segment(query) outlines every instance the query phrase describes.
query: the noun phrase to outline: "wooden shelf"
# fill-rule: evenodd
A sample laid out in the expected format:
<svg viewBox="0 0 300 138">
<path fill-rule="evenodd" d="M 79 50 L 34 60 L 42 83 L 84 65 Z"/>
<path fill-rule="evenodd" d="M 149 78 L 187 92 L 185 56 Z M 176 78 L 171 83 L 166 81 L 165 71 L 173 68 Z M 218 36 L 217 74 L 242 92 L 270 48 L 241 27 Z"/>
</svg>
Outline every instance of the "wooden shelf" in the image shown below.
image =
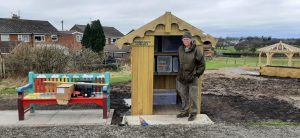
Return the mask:
<svg viewBox="0 0 300 138">
<path fill-rule="evenodd" d="M 156 52 L 155 51 L 154 56 L 178 56 L 178 53 L 176 52 Z"/>
<path fill-rule="evenodd" d="M 165 72 L 154 72 L 154 75 L 177 75 L 179 73 L 175 72 L 169 72 L 171 73 Z"/>
<path fill-rule="evenodd" d="M 176 89 L 153 89 L 154 92 L 176 92 Z"/>
</svg>

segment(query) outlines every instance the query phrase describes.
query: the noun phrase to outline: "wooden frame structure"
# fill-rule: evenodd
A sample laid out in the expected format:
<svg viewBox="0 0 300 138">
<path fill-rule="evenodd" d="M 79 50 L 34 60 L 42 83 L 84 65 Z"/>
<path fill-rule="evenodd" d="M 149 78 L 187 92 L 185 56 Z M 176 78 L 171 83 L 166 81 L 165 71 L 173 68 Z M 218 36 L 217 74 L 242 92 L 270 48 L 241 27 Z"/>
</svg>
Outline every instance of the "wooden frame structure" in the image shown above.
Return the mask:
<svg viewBox="0 0 300 138">
<path fill-rule="evenodd" d="M 284 43 L 281 41 L 280 42 L 263 48 L 258 49 L 257 51 L 259 51 L 259 57 L 260 75 L 268 76 L 285 77 L 296 78 L 300 78 L 300 68 L 298 67 L 292 67 L 292 59 L 294 55 L 298 53 L 300 54 L 300 48 L 295 47 Z M 275 53 L 285 54 L 288 58 L 288 66 L 272 66 L 272 58 Z M 261 57 L 263 53 L 266 53 L 267 58 L 267 62 L 266 66 L 262 66 L 261 63 Z"/>
<path fill-rule="evenodd" d="M 131 56 L 132 78 L 131 90 L 132 104 L 132 115 L 138 115 L 153 114 L 153 93 L 154 89 L 174 89 L 177 87 L 175 82 L 176 74 L 160 74 L 154 73 L 154 64 L 155 52 L 154 48 L 155 44 L 155 37 L 160 36 L 182 36 L 185 31 L 190 31 L 197 46 L 200 46 L 203 52 L 203 47 L 204 43 L 208 43 L 215 47 L 217 40 L 210 35 L 171 14 L 171 12 L 166 12 L 165 14 L 136 30 L 130 33 L 116 41 L 117 46 L 120 48 L 124 45 L 132 45 Z M 201 107 L 201 97 L 202 79 L 200 79 L 199 84 L 199 107 Z"/>
<path fill-rule="evenodd" d="M 284 43 L 281 41 L 280 42 L 266 47 L 261 48 L 257 50 L 259 53 L 259 66 L 261 66 L 261 57 L 263 53 L 266 53 L 267 58 L 267 62 L 266 65 L 271 65 L 272 63 L 272 59 L 273 55 L 277 53 L 284 54 L 288 57 L 288 66 L 292 66 L 292 59 L 294 54 L 299 53 L 300 55 L 300 48 L 295 47 Z"/>
</svg>

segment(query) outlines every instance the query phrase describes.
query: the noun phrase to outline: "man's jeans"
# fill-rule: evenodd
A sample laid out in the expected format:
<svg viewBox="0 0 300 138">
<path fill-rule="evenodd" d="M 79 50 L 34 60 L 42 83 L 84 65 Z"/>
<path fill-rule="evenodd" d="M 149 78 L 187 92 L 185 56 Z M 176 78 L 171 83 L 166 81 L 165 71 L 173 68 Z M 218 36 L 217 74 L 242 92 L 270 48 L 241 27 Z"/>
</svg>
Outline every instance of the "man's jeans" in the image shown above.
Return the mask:
<svg viewBox="0 0 300 138">
<path fill-rule="evenodd" d="M 183 84 L 177 80 L 176 81 L 176 88 L 181 98 L 182 102 L 182 106 L 181 113 L 185 113 L 189 112 L 189 106 L 191 101 L 191 114 L 197 114 L 198 112 L 199 107 L 198 106 L 198 79 L 199 78 L 195 77 L 192 83 L 187 84 Z"/>
</svg>

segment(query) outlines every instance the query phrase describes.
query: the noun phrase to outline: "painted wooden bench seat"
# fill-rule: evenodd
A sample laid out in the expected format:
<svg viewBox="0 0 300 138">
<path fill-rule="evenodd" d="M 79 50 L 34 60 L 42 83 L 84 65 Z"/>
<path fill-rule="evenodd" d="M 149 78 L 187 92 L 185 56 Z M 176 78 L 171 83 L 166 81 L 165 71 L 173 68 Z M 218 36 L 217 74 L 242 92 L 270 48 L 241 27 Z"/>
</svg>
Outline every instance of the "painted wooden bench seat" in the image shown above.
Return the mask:
<svg viewBox="0 0 300 138">
<path fill-rule="evenodd" d="M 61 83 L 72 83 L 84 81 L 85 82 L 87 81 L 93 83 L 101 83 L 101 85 L 93 86 L 89 88 L 94 92 L 102 92 L 102 96 L 92 97 L 71 97 L 68 104 L 95 104 L 103 108 L 103 118 L 108 118 L 108 112 L 110 109 L 110 72 L 101 73 L 79 74 L 36 74 L 32 72 L 29 72 L 29 83 L 24 86 L 17 89 L 18 95 L 18 108 L 19 120 L 24 120 L 25 113 L 29 111 L 34 114 L 36 105 L 43 104 L 58 104 L 55 95 L 57 90 L 57 86 Z M 44 83 L 47 81 L 56 82 L 54 83 Z"/>
</svg>

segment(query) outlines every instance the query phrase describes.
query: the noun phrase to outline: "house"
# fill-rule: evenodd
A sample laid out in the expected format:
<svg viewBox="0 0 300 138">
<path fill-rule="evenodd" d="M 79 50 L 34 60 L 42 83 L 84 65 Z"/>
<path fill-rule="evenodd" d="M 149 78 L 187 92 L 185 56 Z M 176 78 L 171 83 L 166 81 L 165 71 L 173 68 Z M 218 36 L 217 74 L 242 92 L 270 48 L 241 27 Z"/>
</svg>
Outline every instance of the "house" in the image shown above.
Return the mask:
<svg viewBox="0 0 300 138">
<path fill-rule="evenodd" d="M 107 57 L 111 58 L 115 58 L 119 60 L 128 59 L 129 59 L 130 48 L 129 46 L 125 47 L 122 47 L 120 50 L 115 44 L 116 40 L 117 40 L 124 36 L 120 31 L 113 27 L 103 26 L 103 29 L 106 41 L 106 44 L 104 48 L 104 53 L 105 53 Z M 80 25 L 76 24 L 69 30 L 72 32 L 76 32 L 77 34 L 78 35 L 83 34 L 85 29 L 86 25 Z M 80 36 L 77 37 L 80 38 Z M 82 39 L 82 36 L 81 37 Z"/>
<path fill-rule="evenodd" d="M 115 43 L 116 40 L 124 36 L 120 31 L 113 27 L 103 26 L 101 27 L 103 27 L 103 31 L 106 38 L 106 45 L 110 45 Z M 69 30 L 71 31 L 75 31 L 79 32 L 84 33 L 84 32 L 86 25 L 80 25 L 76 24 Z"/>
<path fill-rule="evenodd" d="M 20 16 L 13 15 L 13 18 L 0 18 L 0 53 L 10 53 L 12 49 L 19 45 L 21 43 L 27 43 L 33 46 L 37 45 L 48 44 L 53 44 L 63 46 L 76 51 L 80 50 L 82 46 L 81 42 L 83 35 L 84 30 L 86 25 L 75 25 L 68 31 L 59 31 L 51 24 L 47 21 L 35 20 L 20 19 Z M 106 37 L 106 45 L 104 50 L 109 56 L 113 57 L 116 55 L 119 57 L 118 54 L 114 54 L 114 52 L 120 53 L 129 53 L 128 49 L 118 49 L 114 44 L 115 41 L 124 35 L 119 31 L 113 27 L 103 26 L 103 30 Z M 125 54 L 121 54 L 123 56 Z"/>
<path fill-rule="evenodd" d="M 20 43 L 26 43 L 34 45 L 34 44 L 39 43 L 54 43 L 58 42 L 57 29 L 47 21 L 37 20 L 32 20 L 20 19 L 20 17 L 15 15 L 14 14 L 12 18 L 0 18 L 0 52 L 3 53 L 8 53 L 15 47 Z"/>
<path fill-rule="evenodd" d="M 80 50 L 82 46 L 81 43 L 82 38 L 83 34 L 83 33 L 75 31 L 59 31 L 58 34 L 59 39 L 58 40 L 58 44 L 63 45 L 68 48 L 76 51 Z"/>
</svg>

